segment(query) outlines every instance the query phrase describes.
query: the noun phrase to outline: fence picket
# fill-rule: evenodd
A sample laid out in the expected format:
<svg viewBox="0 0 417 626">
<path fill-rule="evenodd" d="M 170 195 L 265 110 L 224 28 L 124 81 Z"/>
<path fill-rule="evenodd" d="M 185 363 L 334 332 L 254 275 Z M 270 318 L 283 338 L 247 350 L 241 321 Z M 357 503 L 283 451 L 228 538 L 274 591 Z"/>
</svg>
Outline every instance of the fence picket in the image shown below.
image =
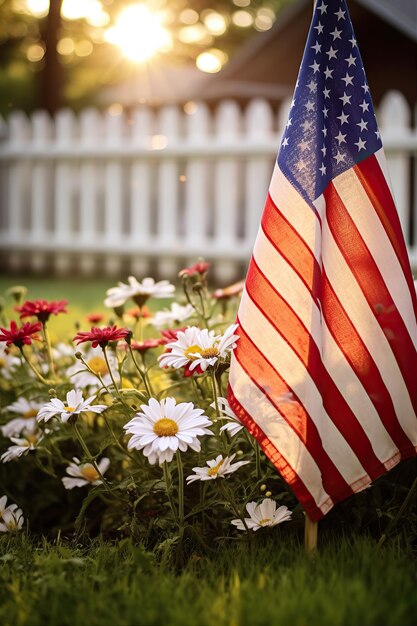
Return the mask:
<svg viewBox="0 0 417 626">
<path fill-rule="evenodd" d="M 196 251 L 207 249 L 208 218 L 210 209 L 209 188 L 209 164 L 205 158 L 188 158 L 185 173 L 184 229 L 185 249 Z M 210 133 L 209 124 L 210 120 L 208 107 L 203 103 L 198 103 L 186 117 L 186 140 L 191 149 L 201 149 L 207 141 Z M 194 255 L 199 253 L 194 251 Z"/>
<path fill-rule="evenodd" d="M 398 213 L 402 227 L 408 241 L 410 241 L 409 235 L 410 231 L 410 195 L 409 191 L 410 187 L 410 169 L 409 156 L 402 151 L 392 150 L 386 150 L 388 170 L 390 176 Z M 404 97 L 400 92 L 392 91 L 385 95 L 380 105 L 378 118 L 379 126 L 383 143 L 388 146 L 392 140 L 397 141 L 401 136 L 406 137 L 410 122 L 410 113 L 408 105 Z"/>
<path fill-rule="evenodd" d="M 101 264 L 100 270 L 124 277 L 128 268 L 139 278 L 147 273 L 155 260 L 158 274 L 173 278 L 181 264 L 203 256 L 217 263 L 217 278 L 223 283 L 236 278 L 239 270 L 249 259 L 263 206 L 278 145 L 290 105 L 286 100 L 274 115 L 266 101 L 256 100 L 248 104 L 243 114 L 234 101 L 221 102 L 213 114 L 204 103 L 192 103 L 183 111 L 173 106 L 162 107 L 158 112 L 144 106 L 134 111 L 127 117 L 119 107 L 111 107 L 105 115 L 93 109 L 82 111 L 78 119 L 70 110 L 60 111 L 53 121 L 42 111 L 34 113 L 30 121 L 22 112 L 14 112 L 0 127 L 0 250 L 5 268 L 45 271 L 53 260 L 56 271 L 67 272 L 74 268 L 90 274 Z M 379 120 L 401 221 L 408 242 L 412 264 L 417 267 L 417 132 L 410 127 L 410 113 L 402 94 L 388 93 L 381 104 Z"/>
</svg>

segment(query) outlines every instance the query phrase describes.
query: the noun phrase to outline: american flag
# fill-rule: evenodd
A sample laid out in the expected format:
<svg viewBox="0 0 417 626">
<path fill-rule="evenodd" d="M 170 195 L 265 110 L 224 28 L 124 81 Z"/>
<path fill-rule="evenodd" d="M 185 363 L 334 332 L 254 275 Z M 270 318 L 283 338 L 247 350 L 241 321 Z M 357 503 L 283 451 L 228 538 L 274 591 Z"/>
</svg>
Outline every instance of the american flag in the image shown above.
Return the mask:
<svg viewBox="0 0 417 626">
<path fill-rule="evenodd" d="M 256 439 L 291 488 L 312 521 L 320 519 L 336 503 L 363 489 L 403 459 L 417 454 L 417 353 L 416 296 L 406 248 L 389 184 L 383 150 L 368 85 L 345 0 L 317 1 L 288 118 L 247 277 L 238 316 L 240 338 L 232 358 L 228 399 L 234 412 Z"/>
</svg>

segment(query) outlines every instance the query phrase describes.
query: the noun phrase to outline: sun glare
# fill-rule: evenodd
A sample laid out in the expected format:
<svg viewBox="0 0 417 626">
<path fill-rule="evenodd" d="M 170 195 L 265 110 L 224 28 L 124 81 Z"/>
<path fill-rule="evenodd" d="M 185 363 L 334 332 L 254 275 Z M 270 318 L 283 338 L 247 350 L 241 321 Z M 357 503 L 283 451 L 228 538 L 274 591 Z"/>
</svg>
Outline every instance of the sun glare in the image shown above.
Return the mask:
<svg viewBox="0 0 417 626">
<path fill-rule="evenodd" d="M 107 30 L 106 35 L 106 40 L 120 48 L 125 56 L 131 60 L 138 62 L 142 62 L 147 60 L 159 51 L 169 51 L 172 47 L 172 40 L 168 31 L 163 27 L 161 14 L 150 12 L 148 8 L 143 4 L 134 4 L 125 8 L 120 14 L 114 27 Z"/>
</svg>

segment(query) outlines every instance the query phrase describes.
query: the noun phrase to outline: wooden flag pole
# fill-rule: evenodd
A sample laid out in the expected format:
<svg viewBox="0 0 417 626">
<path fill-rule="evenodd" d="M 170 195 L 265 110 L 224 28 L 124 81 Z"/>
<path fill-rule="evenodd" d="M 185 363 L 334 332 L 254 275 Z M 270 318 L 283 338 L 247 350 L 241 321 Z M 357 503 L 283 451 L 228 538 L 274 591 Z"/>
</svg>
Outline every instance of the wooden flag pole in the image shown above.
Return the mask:
<svg viewBox="0 0 417 626">
<path fill-rule="evenodd" d="M 318 527 L 318 523 L 311 520 L 307 514 L 305 514 L 304 542 L 305 550 L 307 554 L 311 555 L 315 553 L 317 549 Z M 314 11 L 316 0 L 313 0 L 313 11 Z"/>
<path fill-rule="evenodd" d="M 311 520 L 307 514 L 305 514 L 304 544 L 305 550 L 307 554 L 312 555 L 317 549 L 318 526 L 318 522 Z"/>
</svg>

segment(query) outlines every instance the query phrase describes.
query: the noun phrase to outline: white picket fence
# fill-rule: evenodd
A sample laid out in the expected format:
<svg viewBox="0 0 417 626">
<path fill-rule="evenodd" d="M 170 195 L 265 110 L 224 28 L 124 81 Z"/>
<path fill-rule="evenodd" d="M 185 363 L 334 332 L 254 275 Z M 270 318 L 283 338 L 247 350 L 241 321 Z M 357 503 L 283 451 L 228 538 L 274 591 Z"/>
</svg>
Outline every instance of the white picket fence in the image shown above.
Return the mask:
<svg viewBox="0 0 417 626">
<path fill-rule="evenodd" d="M 151 272 L 172 278 L 182 265 L 200 256 L 214 261 L 218 280 L 227 281 L 242 273 L 250 257 L 289 103 L 274 112 L 266 101 L 254 100 L 242 112 L 234 101 L 223 101 L 212 114 L 204 103 L 188 103 L 185 109 L 166 107 L 156 112 L 144 107 L 126 114 L 113 106 L 104 114 L 92 109 L 85 110 L 77 118 L 70 110 L 61 110 L 52 121 L 44 111 L 35 112 L 29 120 L 22 112 L 16 112 L 0 125 L 0 256 L 3 270 L 92 274 L 100 272 L 125 277 L 129 272 L 141 277 Z M 417 131 L 410 126 L 411 114 L 402 94 L 389 92 L 377 112 L 398 208 L 414 266 L 417 260 Z"/>
</svg>

